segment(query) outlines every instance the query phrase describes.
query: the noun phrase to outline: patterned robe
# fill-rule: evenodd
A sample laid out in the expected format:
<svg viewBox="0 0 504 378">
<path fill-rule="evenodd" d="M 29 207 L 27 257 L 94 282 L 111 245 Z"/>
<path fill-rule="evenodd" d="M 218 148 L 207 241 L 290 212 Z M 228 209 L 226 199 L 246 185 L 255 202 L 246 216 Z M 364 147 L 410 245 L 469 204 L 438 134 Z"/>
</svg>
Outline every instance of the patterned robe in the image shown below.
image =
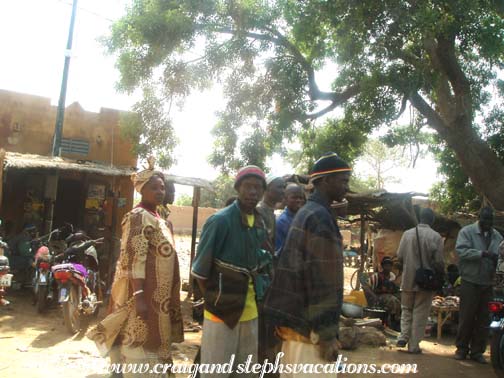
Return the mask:
<svg viewBox="0 0 504 378">
<path fill-rule="evenodd" d="M 123 231 L 121 246 L 121 250 L 111 291 L 110 314 L 98 326 L 92 338 L 97 341 L 96 334 L 108 335 L 115 334 L 106 328 L 118 327 L 118 340 L 122 348 L 138 349 L 140 346 L 145 352 L 156 353 L 160 359 L 167 360 L 171 359 L 170 348 L 172 342 L 183 342 L 183 326 L 180 308 L 180 280 L 178 259 L 173 244 L 173 237 L 164 220 L 154 215 L 140 206 L 125 215 L 122 224 Z M 148 309 L 148 317 L 147 321 L 137 318 L 133 295 L 134 290 L 131 279 L 144 279 L 144 296 Z M 116 314 L 127 311 L 127 316 L 120 317 Z M 115 324 L 113 319 L 120 319 L 121 324 Z"/>
</svg>

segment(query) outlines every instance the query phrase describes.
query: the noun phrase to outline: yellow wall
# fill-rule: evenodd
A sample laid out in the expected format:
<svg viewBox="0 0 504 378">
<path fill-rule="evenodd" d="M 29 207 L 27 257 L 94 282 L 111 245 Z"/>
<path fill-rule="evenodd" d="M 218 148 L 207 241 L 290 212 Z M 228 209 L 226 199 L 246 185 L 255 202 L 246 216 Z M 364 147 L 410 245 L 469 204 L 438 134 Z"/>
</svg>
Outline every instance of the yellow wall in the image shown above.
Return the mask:
<svg viewBox="0 0 504 378">
<path fill-rule="evenodd" d="M 171 213 L 169 218 L 173 224 L 175 233 L 184 234 L 190 234 L 192 230 L 193 208 L 190 206 L 185 206 L 169 205 Z M 207 219 L 218 211 L 218 209 L 208 208 L 198 208 L 198 223 L 197 228 L 200 232 L 202 228 Z"/>
<path fill-rule="evenodd" d="M 47 155 L 51 154 L 56 115 L 56 106 L 51 106 L 50 99 L 36 96 L 0 90 L 0 148 L 4 148 L 6 151 L 32 154 Z M 131 152 L 131 144 L 122 138 L 120 134 L 119 123 L 120 111 L 112 109 L 102 108 L 99 113 L 85 111 L 77 102 L 66 106 L 63 130 L 63 138 L 86 140 L 89 144 L 89 152 L 88 156 L 78 155 L 63 155 L 71 158 L 95 161 L 121 166 L 136 167 L 136 157 Z"/>
<path fill-rule="evenodd" d="M 47 155 L 51 154 L 57 107 L 51 106 L 50 99 L 42 97 L 8 91 L 0 89 L 0 148 L 10 152 L 29 154 Z M 62 155 L 65 157 L 78 160 L 87 160 L 122 167 L 136 167 L 136 157 L 131 151 L 132 147 L 130 143 L 121 137 L 119 122 L 121 112 L 117 110 L 102 108 L 99 113 L 85 111 L 77 102 L 66 107 L 63 128 L 63 138 L 86 140 L 89 144 L 89 155 Z M 117 209 L 116 230 L 120 236 L 120 226 L 123 215 L 132 208 L 133 200 L 133 186 L 129 177 L 117 177 L 61 171 L 60 178 L 68 178 L 81 181 L 83 188 L 87 190 L 87 183 L 102 182 L 119 197 L 126 198 L 125 206 Z M 19 187 L 9 187 L 8 182 L 4 187 L 2 206 L 0 210 L 0 215 L 13 223 L 15 229 L 21 228 L 24 221 L 23 216 L 23 204 L 26 198 L 26 192 Z M 22 174 L 24 178 L 19 184 L 31 182 L 34 176 L 38 178 L 41 194 L 45 183 L 45 175 L 50 171 L 44 170 L 24 170 Z M 13 170 L 13 174 L 6 174 L 7 181 L 12 180 L 16 175 Z M 44 195 L 39 195 L 40 201 Z"/>
</svg>

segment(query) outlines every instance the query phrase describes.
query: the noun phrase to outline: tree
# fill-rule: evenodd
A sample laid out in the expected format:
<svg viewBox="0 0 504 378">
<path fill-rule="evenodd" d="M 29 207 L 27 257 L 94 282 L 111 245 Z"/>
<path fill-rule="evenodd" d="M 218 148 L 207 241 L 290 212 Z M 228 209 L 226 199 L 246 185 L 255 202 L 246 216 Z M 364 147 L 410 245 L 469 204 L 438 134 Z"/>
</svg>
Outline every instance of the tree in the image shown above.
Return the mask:
<svg viewBox="0 0 504 378">
<path fill-rule="evenodd" d="M 407 164 L 407 160 L 400 147 L 388 148 L 386 144 L 377 139 L 373 139 L 368 141 L 364 147 L 364 153 L 358 160 L 365 165 L 364 170 L 365 172 L 358 174 L 361 186 L 363 184 L 373 190 L 384 190 L 387 183 L 396 183 L 401 181 L 397 178 L 389 174 L 391 170 L 400 167 L 405 167 Z"/>
<path fill-rule="evenodd" d="M 176 201 L 175 200 L 175 205 L 180 206 L 192 206 L 192 196 L 184 193 L 179 196 L 176 197 L 178 197 Z"/>
<path fill-rule="evenodd" d="M 400 146 L 410 151 L 410 157 L 415 158 L 429 152 L 433 154 L 439 165 L 438 172 L 444 177 L 443 181 L 435 184 L 431 191 L 430 195 L 437 203 L 443 213 L 452 213 L 457 211 L 476 212 L 482 207 L 484 199 L 476 190 L 470 179 L 462 168 L 453 151 L 437 136 L 430 133 L 423 132 L 419 124 L 392 128 L 383 139 L 388 146 Z M 504 109 L 496 106 L 487 113 L 484 120 L 479 124 L 482 138 L 497 154 L 500 160 L 504 163 Z"/>
<path fill-rule="evenodd" d="M 120 120 L 120 126 L 122 134 L 133 144 L 133 152 L 137 155 L 139 159 L 144 160 L 151 156 L 156 156 L 156 166 L 167 169 L 171 167 L 175 162 L 172 154 L 177 141 L 171 122 L 163 111 L 163 102 L 150 91 L 146 89 L 142 100 L 133 106 L 132 112 L 122 114 Z"/>
<path fill-rule="evenodd" d="M 351 164 L 362 154 L 364 146 L 367 140 L 367 133 L 362 130 L 353 127 L 340 120 L 329 119 L 320 127 L 314 127 L 301 131 L 298 135 L 301 147 L 287 149 L 287 159 L 293 166 L 298 174 L 306 174 L 311 168 L 316 160 L 325 153 L 332 151 L 337 152 L 340 157 Z"/>
<path fill-rule="evenodd" d="M 224 207 L 226 201 L 231 197 L 237 195 L 237 194 L 234 188 L 234 179 L 227 175 L 221 174 L 211 183 L 215 191 L 211 192 L 203 189 L 199 206 L 204 207 L 220 208 Z"/>
<path fill-rule="evenodd" d="M 111 52 L 118 54 L 122 89 L 132 91 L 138 88 L 147 88 L 169 103 L 174 99 L 182 99 L 195 89 L 207 88 L 216 79 L 223 83 L 228 106 L 221 114 L 218 129 L 227 129 L 226 149 L 235 157 L 239 128 L 252 125 L 265 137 L 266 153 L 273 153 L 299 133 L 310 128 L 315 120 L 343 106 L 345 124 L 367 133 L 380 125 L 390 125 L 410 103 L 453 153 L 477 190 L 499 209 L 504 209 L 504 166 L 491 146 L 483 140 L 475 124 L 490 99 L 488 88 L 498 84 L 496 71 L 503 68 L 504 48 L 504 22 L 502 6 L 497 0 L 422 0 L 308 1 L 210 0 L 204 1 L 182 0 L 134 0 L 125 17 L 114 24 L 108 43 Z M 329 62 L 337 63 L 330 91 L 319 89 L 316 74 Z M 197 47 L 203 52 L 198 58 L 190 58 L 184 53 Z"/>
</svg>

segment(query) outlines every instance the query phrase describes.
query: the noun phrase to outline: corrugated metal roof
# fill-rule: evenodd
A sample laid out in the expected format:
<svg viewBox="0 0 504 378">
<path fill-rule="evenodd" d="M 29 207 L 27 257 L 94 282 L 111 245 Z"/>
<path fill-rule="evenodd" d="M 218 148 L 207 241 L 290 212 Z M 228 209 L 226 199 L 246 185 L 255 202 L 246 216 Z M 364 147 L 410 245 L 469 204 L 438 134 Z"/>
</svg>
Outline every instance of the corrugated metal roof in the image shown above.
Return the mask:
<svg viewBox="0 0 504 378">
<path fill-rule="evenodd" d="M 187 177 L 180 176 L 168 174 L 163 172 L 166 180 L 171 181 L 177 184 L 190 186 L 203 188 L 212 192 L 214 192 L 215 191 L 210 181 L 203 179 L 199 178 Z"/>
</svg>

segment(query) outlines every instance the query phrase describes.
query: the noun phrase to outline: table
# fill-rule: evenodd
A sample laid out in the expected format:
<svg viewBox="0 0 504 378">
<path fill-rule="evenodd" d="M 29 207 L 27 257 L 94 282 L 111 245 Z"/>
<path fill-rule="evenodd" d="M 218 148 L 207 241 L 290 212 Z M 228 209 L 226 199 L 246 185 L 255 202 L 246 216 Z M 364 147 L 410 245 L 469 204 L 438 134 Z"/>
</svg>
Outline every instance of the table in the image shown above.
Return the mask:
<svg viewBox="0 0 504 378">
<path fill-rule="evenodd" d="M 459 311 L 459 307 L 449 306 L 432 306 L 433 310 L 437 313 L 437 340 L 440 341 L 442 337 L 442 328 L 446 321 L 450 319 L 451 318 L 453 313 L 455 313 Z"/>
</svg>

